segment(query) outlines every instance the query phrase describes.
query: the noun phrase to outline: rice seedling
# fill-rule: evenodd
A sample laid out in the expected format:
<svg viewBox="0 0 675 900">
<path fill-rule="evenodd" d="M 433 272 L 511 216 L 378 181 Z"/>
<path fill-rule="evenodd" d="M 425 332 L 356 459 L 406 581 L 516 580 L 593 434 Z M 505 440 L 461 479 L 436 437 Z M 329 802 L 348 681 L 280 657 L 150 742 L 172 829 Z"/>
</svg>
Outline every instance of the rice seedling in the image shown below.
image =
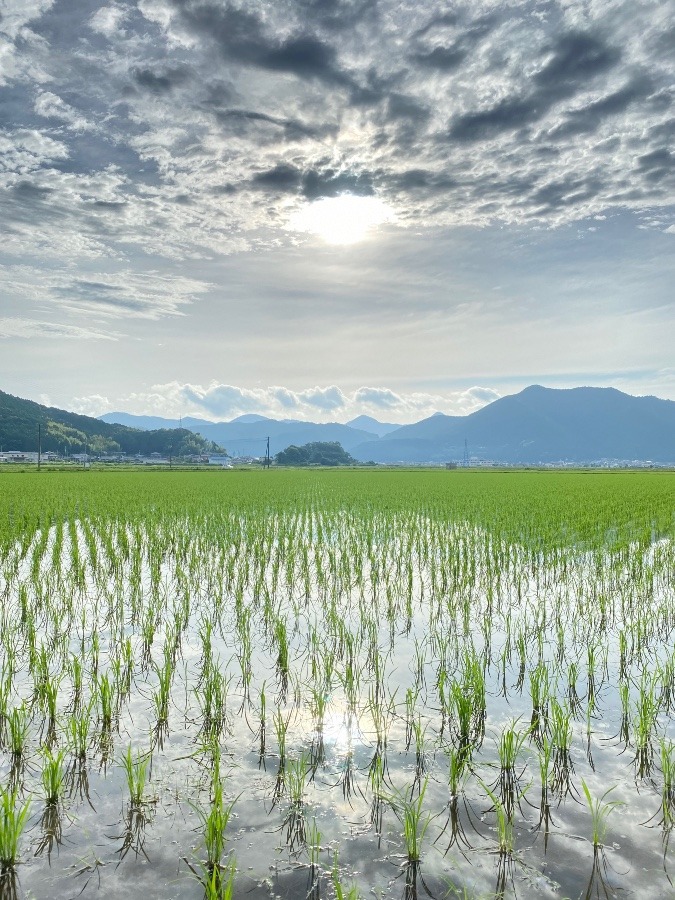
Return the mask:
<svg viewBox="0 0 675 900">
<path fill-rule="evenodd" d="M 675 741 L 662 739 L 660 743 L 660 765 L 663 782 L 661 790 L 661 817 L 660 822 L 666 835 L 670 832 L 675 824 Z"/>
<path fill-rule="evenodd" d="M 78 712 L 73 712 L 69 717 L 66 724 L 66 731 L 71 751 L 75 757 L 81 760 L 86 759 L 90 739 L 92 718 L 92 700 L 89 705 Z"/>
<path fill-rule="evenodd" d="M 64 783 L 65 773 L 64 768 L 65 750 L 61 750 L 55 753 L 50 748 L 44 748 L 42 752 L 43 756 L 43 764 L 41 775 L 45 803 L 54 805 L 58 803 L 62 796 L 64 791 Z"/>
<path fill-rule="evenodd" d="M 30 808 L 30 801 L 20 802 L 17 789 L 4 788 L 0 786 L 0 873 L 5 874 L 14 869 L 18 860 L 20 839 L 26 824 Z"/>
<path fill-rule="evenodd" d="M 7 732 L 8 748 L 11 754 L 14 765 L 18 765 L 25 757 L 28 744 L 30 726 L 28 710 L 23 702 L 21 705 L 12 709 L 7 717 Z"/>
<path fill-rule="evenodd" d="M 633 724 L 635 752 L 634 760 L 638 778 L 644 778 L 650 774 L 653 756 L 653 742 L 652 738 L 659 710 L 657 691 L 656 677 L 643 673 L 639 686 L 639 691 L 637 699 Z"/>
<path fill-rule="evenodd" d="M 531 703 L 532 701 L 531 732 L 535 740 L 539 740 L 541 736 L 541 721 L 546 719 L 550 689 L 550 676 L 548 666 L 544 663 L 539 663 L 529 672 Z"/>
<path fill-rule="evenodd" d="M 213 870 L 220 867 L 223 854 L 226 843 L 226 830 L 231 817 L 235 802 L 225 803 L 222 783 L 219 777 L 214 779 L 212 796 L 210 806 L 207 810 L 197 807 L 197 812 L 203 827 L 203 838 L 206 855 L 206 869 L 211 874 Z"/>
<path fill-rule="evenodd" d="M 200 879 L 204 889 L 204 900 L 233 900 L 234 896 L 236 865 L 235 856 L 231 856 L 227 863 L 223 866 L 215 867 L 209 871 L 207 868 Z"/>
<path fill-rule="evenodd" d="M 337 849 L 334 853 L 332 870 L 331 874 L 333 886 L 335 894 L 335 900 L 360 900 L 361 896 L 356 885 L 345 886 L 341 878 L 340 873 Z"/>
<path fill-rule="evenodd" d="M 469 773 L 469 758 L 464 750 L 453 745 L 445 745 L 444 750 L 448 763 L 448 782 L 450 797 L 455 799 L 462 790 Z"/>
<path fill-rule="evenodd" d="M 107 732 L 111 730 L 113 722 L 114 712 L 114 706 L 113 687 L 107 673 L 101 676 L 96 678 L 96 685 L 100 726 L 102 732 Z"/>
<path fill-rule="evenodd" d="M 597 849 L 602 846 L 606 835 L 607 827 L 607 821 L 610 814 L 618 808 L 625 805 L 622 801 L 612 800 L 606 801 L 605 799 L 617 787 L 614 786 L 605 791 L 599 798 L 593 798 L 586 782 L 582 776 L 581 781 L 582 790 L 591 815 L 592 837 L 593 847 Z"/>
<path fill-rule="evenodd" d="M 424 799 L 428 784 L 428 776 L 422 783 L 415 799 L 407 795 L 415 793 L 410 791 L 395 791 L 387 796 L 387 801 L 398 816 L 403 827 L 403 836 L 408 863 L 418 863 L 421 859 L 421 851 L 422 843 L 430 823 L 431 817 L 430 813 L 424 811 Z"/>
<path fill-rule="evenodd" d="M 290 804 L 297 808 L 301 808 L 303 804 L 308 777 L 310 772 L 309 755 L 305 753 L 301 753 L 300 755 L 294 758 L 290 758 L 286 763 L 285 770 L 286 787 Z"/>
<path fill-rule="evenodd" d="M 126 778 L 129 795 L 129 802 L 132 807 L 142 807 L 148 776 L 148 770 L 151 760 L 151 754 L 141 754 L 139 750 L 133 755 L 130 743 L 120 760 L 120 764 L 124 771 Z"/>
<path fill-rule="evenodd" d="M 497 849 L 499 854 L 510 855 L 514 849 L 514 827 L 513 812 L 509 812 L 497 796 L 486 787 L 486 790 L 492 802 L 496 818 Z"/>
</svg>

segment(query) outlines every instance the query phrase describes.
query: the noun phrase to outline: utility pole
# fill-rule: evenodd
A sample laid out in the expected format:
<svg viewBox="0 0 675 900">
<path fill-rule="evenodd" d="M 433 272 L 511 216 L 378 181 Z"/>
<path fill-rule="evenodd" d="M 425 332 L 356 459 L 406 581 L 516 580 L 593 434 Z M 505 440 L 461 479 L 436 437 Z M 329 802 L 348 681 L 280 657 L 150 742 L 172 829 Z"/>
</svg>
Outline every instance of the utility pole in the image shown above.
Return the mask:
<svg viewBox="0 0 675 900">
<path fill-rule="evenodd" d="M 269 468 L 271 464 L 270 457 L 270 439 L 268 435 L 266 445 L 266 453 L 264 465 L 267 468 Z"/>
<path fill-rule="evenodd" d="M 469 457 L 467 439 L 465 437 L 464 447 L 463 466 L 468 469 L 469 466 Z"/>
<path fill-rule="evenodd" d="M 39 421 L 38 426 L 38 472 L 41 468 L 41 424 Z"/>
</svg>

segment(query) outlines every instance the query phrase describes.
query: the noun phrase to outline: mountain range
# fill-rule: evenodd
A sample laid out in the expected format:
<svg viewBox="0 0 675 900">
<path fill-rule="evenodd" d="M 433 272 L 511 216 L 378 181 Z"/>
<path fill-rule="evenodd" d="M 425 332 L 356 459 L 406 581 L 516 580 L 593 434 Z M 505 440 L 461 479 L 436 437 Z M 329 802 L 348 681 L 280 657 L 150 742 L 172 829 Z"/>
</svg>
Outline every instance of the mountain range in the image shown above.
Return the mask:
<svg viewBox="0 0 675 900">
<path fill-rule="evenodd" d="M 654 397 L 635 397 L 612 388 L 583 387 L 564 390 L 550 389 L 534 385 L 517 394 L 503 397 L 467 416 L 449 416 L 438 414 L 414 424 L 401 427 L 382 438 L 359 445 L 350 451 L 358 460 L 371 459 L 377 462 L 438 462 L 463 460 L 465 449 L 471 460 L 513 464 L 547 464 L 561 462 L 581 464 L 602 461 L 650 461 L 660 464 L 675 464 L 675 402 Z"/>
<path fill-rule="evenodd" d="M 405 427 L 379 421 L 369 416 L 359 416 L 346 424 L 334 423 L 321 424 L 289 419 L 279 420 L 248 414 L 228 422 L 213 422 L 192 418 L 182 419 L 181 425 L 227 448 L 231 455 L 263 456 L 268 436 L 272 455 L 290 446 L 322 441 L 338 441 L 356 460 L 386 463 L 428 463 L 461 462 L 467 455 L 472 462 L 491 461 L 496 463 L 533 465 L 557 463 L 584 464 L 602 461 L 633 461 L 675 464 L 675 402 L 654 397 L 634 397 L 612 388 L 582 387 L 562 390 L 533 385 L 514 395 L 505 396 L 466 416 L 448 416 L 440 413 Z M 102 417 L 103 421 L 141 428 L 176 427 L 177 421 L 112 412 Z"/>
<path fill-rule="evenodd" d="M 177 420 L 146 416 L 138 416 L 125 413 L 112 413 L 101 416 L 101 420 L 107 423 L 116 423 L 139 429 L 149 428 L 158 429 L 174 428 L 179 425 L 225 447 L 231 456 L 261 456 L 265 454 L 267 438 L 270 438 L 270 452 L 272 456 L 292 445 L 300 446 L 317 442 L 338 442 L 349 452 L 358 445 L 366 443 L 396 430 L 399 426 L 380 422 L 367 416 L 361 416 L 347 424 L 335 423 L 317 423 L 288 419 L 279 420 L 251 414 L 244 415 L 227 422 L 213 422 L 197 418 L 187 417 Z"/>
</svg>

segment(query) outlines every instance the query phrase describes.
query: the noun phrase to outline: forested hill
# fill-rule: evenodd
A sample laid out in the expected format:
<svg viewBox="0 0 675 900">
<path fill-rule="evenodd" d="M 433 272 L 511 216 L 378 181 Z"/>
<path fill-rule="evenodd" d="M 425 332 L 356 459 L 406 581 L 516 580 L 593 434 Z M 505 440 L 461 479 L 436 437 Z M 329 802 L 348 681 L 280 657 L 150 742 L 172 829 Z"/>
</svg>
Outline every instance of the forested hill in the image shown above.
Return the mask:
<svg viewBox="0 0 675 900">
<path fill-rule="evenodd" d="M 93 454 L 122 452 L 131 455 L 156 453 L 178 456 L 222 451 L 221 447 L 186 429 L 163 429 L 147 431 L 116 424 L 109 424 L 95 418 L 76 414 L 16 397 L 0 391 L 0 446 L 3 450 L 34 451 L 38 450 L 38 424 L 41 424 L 41 443 L 43 452 L 74 453 L 88 452 Z"/>
</svg>

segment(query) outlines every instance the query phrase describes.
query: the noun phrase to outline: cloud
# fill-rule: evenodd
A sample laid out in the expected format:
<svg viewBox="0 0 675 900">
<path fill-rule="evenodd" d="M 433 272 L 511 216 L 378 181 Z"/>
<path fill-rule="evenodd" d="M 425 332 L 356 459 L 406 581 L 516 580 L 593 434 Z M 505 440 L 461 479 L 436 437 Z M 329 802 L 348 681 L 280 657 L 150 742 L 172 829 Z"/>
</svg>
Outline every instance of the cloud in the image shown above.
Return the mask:
<svg viewBox="0 0 675 900">
<path fill-rule="evenodd" d="M 130 317 L 153 320 L 184 314 L 183 309 L 211 287 L 208 283 L 182 276 L 153 272 L 141 273 L 124 270 L 113 272 L 92 271 L 88 274 L 76 274 L 68 270 L 48 270 L 27 266 L 0 266 L 0 275 L 5 283 L 16 295 L 30 299 L 56 310 L 87 314 L 101 320 Z"/>
<path fill-rule="evenodd" d="M 262 0 L 255 4 L 222 0 L 144 0 L 79 4 L 12 0 L 3 7 L 0 157 L 0 201 L 3 213 L 2 258 L 15 273 L 3 285 L 3 296 L 32 305 L 25 315 L 41 321 L 44 303 L 85 327 L 89 317 L 158 319 L 182 314 L 207 293 L 205 269 L 221 265 L 221 293 L 229 314 L 258 288 L 255 278 L 235 289 L 227 279 L 230 258 L 247 251 L 257 255 L 305 246 L 294 260 L 298 295 L 323 231 L 288 227 L 317 202 L 347 194 L 370 197 L 392 211 L 386 231 L 428 234 L 430 246 L 441 231 L 507 227 L 519 242 L 525 229 L 540 235 L 601 215 L 615 217 L 629 211 L 655 232 L 667 229 L 675 195 L 672 32 L 673 0 L 591 0 L 583 4 L 554 0 L 542 5 L 525 0 L 414 4 L 383 0 Z M 357 316 L 372 303 L 390 318 L 401 314 L 381 296 L 362 297 L 355 269 L 363 258 L 355 251 L 347 286 L 329 269 L 330 306 Z M 426 301 L 412 286 L 405 300 L 410 309 Z M 428 276 L 421 265 L 415 275 L 433 281 L 437 298 L 442 275 Z M 465 285 L 453 285 L 452 308 Z"/>
<path fill-rule="evenodd" d="M 44 118 L 50 118 L 63 121 L 76 130 L 84 130 L 92 127 L 83 116 L 80 115 L 76 110 L 55 94 L 49 91 L 41 91 L 35 99 L 34 108 L 37 114 Z"/>
<path fill-rule="evenodd" d="M 316 387 L 300 392 L 296 395 L 301 406 L 304 404 L 325 412 L 331 412 L 343 408 L 346 404 L 346 397 L 338 387 L 334 386 L 324 388 Z"/>
<path fill-rule="evenodd" d="M 551 48 L 551 57 L 529 80 L 527 92 L 520 95 L 508 96 L 484 110 L 468 112 L 456 118 L 450 129 L 450 137 L 462 141 L 475 141 L 496 136 L 503 131 L 511 131 L 536 122 L 545 117 L 554 105 L 573 96 L 588 87 L 588 83 L 618 64 L 620 57 L 619 49 L 607 45 L 590 33 L 569 32 L 560 36 Z"/>
<path fill-rule="evenodd" d="M 498 398 L 500 394 L 491 388 L 477 387 L 442 394 L 412 393 L 398 393 L 386 388 L 362 387 L 347 393 L 335 385 L 294 390 L 281 386 L 251 389 L 215 382 L 207 386 L 175 382 L 153 385 L 149 392 L 132 394 L 114 399 L 97 396 L 75 398 L 73 408 L 98 415 L 105 412 L 122 410 L 138 414 L 167 416 L 175 418 L 188 415 L 217 421 L 231 419 L 243 414 L 256 413 L 275 418 L 295 418 L 307 421 L 348 421 L 361 414 L 384 415 L 388 421 L 405 423 L 419 420 L 440 411 L 456 415 L 467 414 Z"/>
<path fill-rule="evenodd" d="M 401 396 L 388 389 L 363 387 L 355 392 L 354 398 L 355 402 L 366 404 L 373 407 L 378 407 L 382 409 L 394 409 L 401 405 L 403 401 Z"/>
<path fill-rule="evenodd" d="M 0 338 L 21 338 L 28 339 L 41 338 L 87 340 L 117 340 L 117 335 L 99 332 L 91 329 L 55 322 L 39 321 L 31 319 L 18 317 L 1 317 L 0 322 Z"/>
<path fill-rule="evenodd" d="M 308 202 L 345 193 L 374 196 L 392 208 L 398 228 L 539 222 L 552 227 L 617 207 L 645 210 L 672 203 L 672 168 L 648 161 L 672 145 L 671 122 L 673 64 L 667 40 L 670 1 L 657 10 L 648 2 L 592 3 L 582 13 L 561 0 L 538 12 L 525 0 L 510 2 L 507 13 L 487 0 L 446 9 L 399 4 L 389 0 L 294 0 L 248 4 L 202 0 L 145 0 L 137 5 L 109 2 L 83 16 L 72 5 L 35 2 L 11 5 L 2 22 L 8 66 L 3 99 L 9 120 L 1 140 L 0 198 L 8 240 L 4 251 L 63 260 L 118 258 L 135 252 L 171 260 L 212 257 L 292 239 L 283 226 Z"/>
<path fill-rule="evenodd" d="M 127 14 L 127 10 L 123 7 L 113 4 L 101 7 L 90 17 L 88 23 L 89 28 L 111 39 L 120 34 L 121 30 L 121 25 Z"/>
</svg>

